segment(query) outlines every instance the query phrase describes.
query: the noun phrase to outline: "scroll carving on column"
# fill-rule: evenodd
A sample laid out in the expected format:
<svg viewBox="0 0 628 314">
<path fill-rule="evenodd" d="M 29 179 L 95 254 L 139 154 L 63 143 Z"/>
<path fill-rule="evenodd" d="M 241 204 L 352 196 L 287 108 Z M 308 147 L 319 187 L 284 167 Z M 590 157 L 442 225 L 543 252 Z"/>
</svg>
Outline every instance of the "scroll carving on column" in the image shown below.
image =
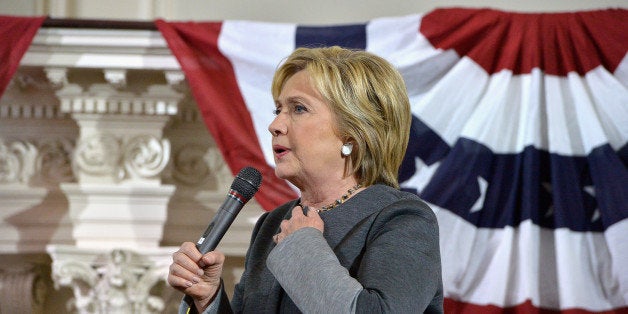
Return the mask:
<svg viewBox="0 0 628 314">
<path fill-rule="evenodd" d="M 170 154 L 170 144 L 167 140 L 148 135 L 138 135 L 125 142 L 121 139 L 109 134 L 97 134 L 80 140 L 74 155 L 74 173 L 82 173 L 94 176 L 110 176 L 119 181 L 127 179 L 151 179 L 158 176 L 168 163 Z"/>
<path fill-rule="evenodd" d="M 73 309 L 82 314 L 93 313 L 160 313 L 165 307 L 164 302 L 161 298 L 150 294 L 152 288 L 166 277 L 162 270 L 131 251 L 116 249 L 107 254 L 94 256 L 92 263 L 75 259 L 70 259 L 53 264 L 53 275 L 56 286 L 66 286 L 71 287 L 74 293 L 74 298 L 71 303 Z"/>
</svg>

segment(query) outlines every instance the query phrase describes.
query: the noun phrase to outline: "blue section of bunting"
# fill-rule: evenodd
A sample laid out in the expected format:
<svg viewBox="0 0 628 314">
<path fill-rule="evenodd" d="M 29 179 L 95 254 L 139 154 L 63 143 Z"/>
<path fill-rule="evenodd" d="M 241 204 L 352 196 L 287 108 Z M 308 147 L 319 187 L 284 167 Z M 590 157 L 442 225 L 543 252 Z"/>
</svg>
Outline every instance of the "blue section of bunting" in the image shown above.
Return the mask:
<svg viewBox="0 0 628 314">
<path fill-rule="evenodd" d="M 415 174 L 414 159 L 419 158 L 428 166 L 440 160 L 440 165 L 423 190 L 404 188 L 418 194 L 428 202 L 449 210 L 478 227 L 489 228 L 517 227 L 522 221 L 531 220 L 537 225 L 547 228 L 567 228 L 574 231 L 603 231 L 613 224 L 628 217 L 628 184 L 617 184 L 621 182 L 628 182 L 628 176 L 625 164 L 616 152 L 607 144 L 594 149 L 588 156 L 564 156 L 543 151 L 531 146 L 516 154 L 497 154 L 481 143 L 460 137 L 451 149 L 442 139 L 419 119 L 414 117 L 407 154 L 400 172 L 400 183 Z"/>
<path fill-rule="evenodd" d="M 366 49 L 366 24 L 353 24 L 351 25 L 347 25 L 327 27 L 298 26 L 296 31 L 295 46 L 298 47 L 314 47 L 333 46 L 335 45 L 351 49 Z"/>
</svg>

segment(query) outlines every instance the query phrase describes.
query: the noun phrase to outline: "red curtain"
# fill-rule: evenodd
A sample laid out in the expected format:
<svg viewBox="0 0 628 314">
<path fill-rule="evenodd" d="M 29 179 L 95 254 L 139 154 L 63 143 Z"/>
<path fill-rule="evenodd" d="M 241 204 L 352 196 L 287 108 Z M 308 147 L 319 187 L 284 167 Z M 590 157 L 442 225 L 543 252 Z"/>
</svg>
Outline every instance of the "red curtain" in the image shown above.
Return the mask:
<svg viewBox="0 0 628 314">
<path fill-rule="evenodd" d="M 259 144 L 251 117 L 239 89 L 238 83 L 230 60 L 221 53 L 218 44 L 218 38 L 222 26 L 221 22 L 171 24 L 159 19 L 156 24 L 185 73 L 195 99 L 206 124 L 223 155 L 229 167 L 234 175 L 243 168 L 249 166 L 256 168 L 261 172 L 263 179 L 261 186 L 255 197 L 262 207 L 269 210 L 274 208 L 288 200 L 296 197 L 296 193 L 286 183 L 275 176 L 273 168 L 268 165 L 263 156 L 262 149 Z"/>
<path fill-rule="evenodd" d="M 24 54 L 27 50 L 31 43 L 33 38 L 38 30 L 41 26 L 46 17 L 28 17 L 0 16 L 0 37 L 2 40 L 2 45 L 0 45 L 0 77 L 0 95 L 2 95 L 11 79 L 15 73 Z"/>
</svg>

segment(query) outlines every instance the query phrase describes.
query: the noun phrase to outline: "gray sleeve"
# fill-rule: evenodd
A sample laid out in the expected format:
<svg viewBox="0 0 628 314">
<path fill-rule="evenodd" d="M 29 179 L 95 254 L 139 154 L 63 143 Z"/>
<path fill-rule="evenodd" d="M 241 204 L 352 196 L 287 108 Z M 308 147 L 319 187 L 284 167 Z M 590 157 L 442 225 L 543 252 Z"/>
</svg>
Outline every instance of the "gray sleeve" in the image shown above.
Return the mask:
<svg viewBox="0 0 628 314">
<path fill-rule="evenodd" d="M 358 295 L 362 290 L 362 286 L 356 279 L 351 277 L 347 270 L 340 263 L 320 231 L 314 228 L 303 228 L 286 237 L 283 241 L 272 250 L 267 259 L 267 266 L 290 297 L 301 311 L 308 313 L 355 313 Z"/>
<path fill-rule="evenodd" d="M 201 314 L 233 313 L 230 308 L 229 302 L 224 291 L 224 286 L 221 280 L 221 286 L 217 293 L 218 293 L 214 299 L 209 305 Z M 198 313 L 195 308 L 192 298 L 186 295 L 183 299 L 180 305 L 178 310 L 178 314 L 189 314 Z"/>
<path fill-rule="evenodd" d="M 219 313 L 220 305 L 221 305 L 221 301 L 223 301 L 223 294 L 222 283 L 221 285 L 221 289 L 218 290 L 218 294 L 215 298 L 205 310 L 202 314 L 210 314 Z"/>
</svg>

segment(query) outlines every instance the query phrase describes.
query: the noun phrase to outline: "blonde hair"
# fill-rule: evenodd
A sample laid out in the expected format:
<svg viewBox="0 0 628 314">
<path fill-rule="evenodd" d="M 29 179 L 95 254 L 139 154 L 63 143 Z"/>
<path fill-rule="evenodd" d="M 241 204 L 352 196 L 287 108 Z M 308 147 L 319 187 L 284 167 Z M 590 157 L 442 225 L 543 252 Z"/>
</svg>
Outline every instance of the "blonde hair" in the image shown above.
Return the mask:
<svg viewBox="0 0 628 314">
<path fill-rule="evenodd" d="M 350 156 L 351 166 L 345 170 L 345 175 L 354 175 L 363 186 L 369 186 L 378 183 L 398 188 L 398 172 L 406 151 L 411 123 L 411 112 L 405 84 L 401 75 L 391 64 L 382 58 L 371 53 L 363 51 L 346 49 L 336 46 L 324 48 L 297 48 L 280 66 L 273 77 L 272 88 L 273 98 L 277 99 L 286 81 L 296 73 L 303 70 L 307 71 L 314 86 L 326 100 L 337 120 L 336 130 L 342 140 L 353 142 L 353 151 Z"/>
</svg>

